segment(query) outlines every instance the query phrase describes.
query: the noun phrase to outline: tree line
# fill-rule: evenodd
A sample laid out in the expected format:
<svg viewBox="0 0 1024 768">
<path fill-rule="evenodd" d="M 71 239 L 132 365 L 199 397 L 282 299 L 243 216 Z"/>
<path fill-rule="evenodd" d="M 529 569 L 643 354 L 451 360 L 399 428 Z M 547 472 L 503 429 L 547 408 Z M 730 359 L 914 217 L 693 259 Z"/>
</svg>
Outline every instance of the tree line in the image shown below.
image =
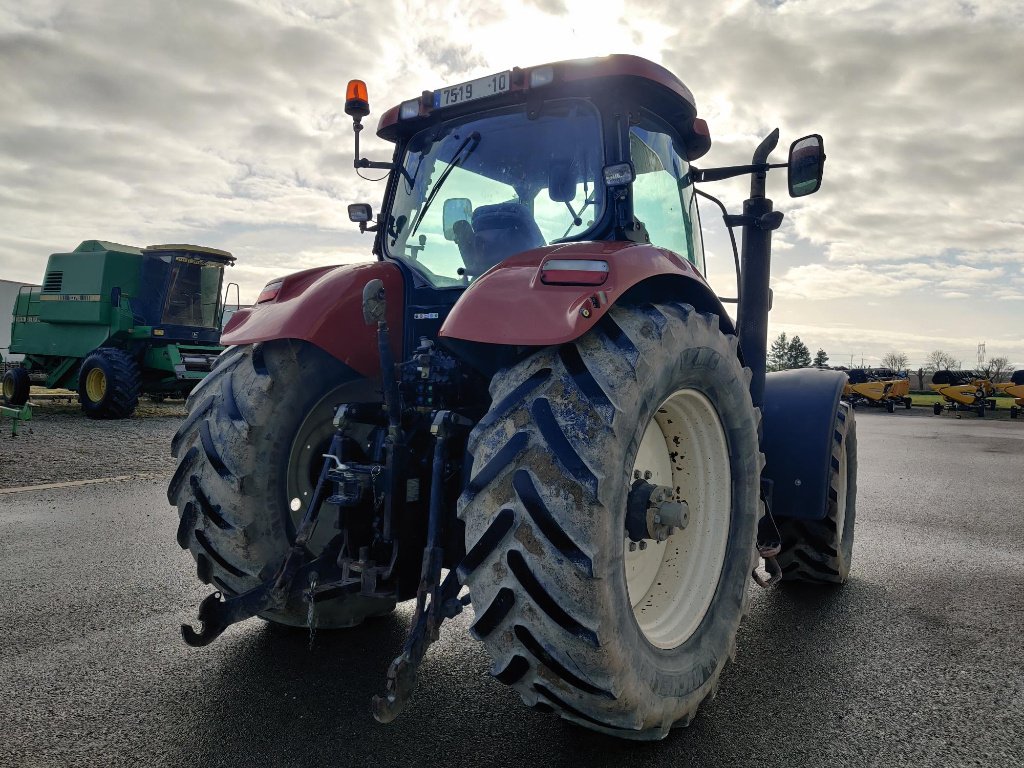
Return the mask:
<svg viewBox="0 0 1024 768">
<path fill-rule="evenodd" d="M 829 358 L 826 352 L 820 347 L 812 359 L 809 349 L 797 334 L 789 339 L 784 331 L 772 343 L 767 356 L 767 370 L 774 371 L 813 367 L 823 368 L 827 366 Z M 909 369 L 909 355 L 901 351 L 890 351 L 882 357 L 881 366 L 900 373 L 916 373 L 919 389 L 924 387 L 924 373 L 929 374 L 939 370 L 959 370 L 964 365 L 962 361 L 941 349 L 936 349 L 928 355 L 923 366 L 914 372 Z M 981 376 L 995 382 L 1001 382 L 1012 374 L 1014 367 L 1006 356 L 993 356 L 981 367 L 977 369 Z"/>
</svg>

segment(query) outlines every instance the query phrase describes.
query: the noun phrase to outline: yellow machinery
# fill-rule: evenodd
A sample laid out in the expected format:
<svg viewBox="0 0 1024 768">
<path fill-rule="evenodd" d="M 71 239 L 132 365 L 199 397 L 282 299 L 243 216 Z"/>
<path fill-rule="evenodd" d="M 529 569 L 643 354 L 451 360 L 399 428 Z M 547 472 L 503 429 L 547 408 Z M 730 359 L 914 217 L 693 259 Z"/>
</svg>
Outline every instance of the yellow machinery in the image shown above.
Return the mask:
<svg viewBox="0 0 1024 768">
<path fill-rule="evenodd" d="M 864 404 L 884 406 L 888 412 L 892 413 L 898 404 L 907 409 L 911 408 L 911 399 L 909 395 L 910 384 L 909 379 L 901 377 L 891 370 L 885 368 L 869 369 L 854 369 L 847 371 L 848 380 L 843 397 L 854 407 Z"/>
<path fill-rule="evenodd" d="M 1010 417 L 1016 419 L 1020 413 L 1024 410 L 1024 369 L 1014 372 L 1008 382 L 1002 382 L 993 385 L 994 389 L 1001 394 L 1015 398 L 1015 403 L 1010 408 Z"/>
<path fill-rule="evenodd" d="M 934 373 L 929 387 L 941 396 L 946 403 L 934 403 L 933 414 L 940 415 L 944 407 L 952 411 L 969 410 L 974 411 L 983 418 L 986 408 L 994 410 L 996 389 L 990 381 L 974 371 L 941 370 Z"/>
</svg>

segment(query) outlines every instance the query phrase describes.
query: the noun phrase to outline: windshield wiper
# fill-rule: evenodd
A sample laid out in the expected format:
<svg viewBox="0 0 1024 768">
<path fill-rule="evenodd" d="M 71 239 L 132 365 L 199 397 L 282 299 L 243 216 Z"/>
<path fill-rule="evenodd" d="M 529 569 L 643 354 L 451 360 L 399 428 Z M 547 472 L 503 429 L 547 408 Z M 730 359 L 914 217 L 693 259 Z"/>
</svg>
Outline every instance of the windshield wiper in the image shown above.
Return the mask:
<svg viewBox="0 0 1024 768">
<path fill-rule="evenodd" d="M 414 223 L 409 235 L 410 237 L 415 234 L 427 211 L 451 172 L 471 155 L 480 144 L 481 136 L 480 132 L 474 132 L 464 140 L 457 149 L 447 167 L 429 193 Z"/>
</svg>

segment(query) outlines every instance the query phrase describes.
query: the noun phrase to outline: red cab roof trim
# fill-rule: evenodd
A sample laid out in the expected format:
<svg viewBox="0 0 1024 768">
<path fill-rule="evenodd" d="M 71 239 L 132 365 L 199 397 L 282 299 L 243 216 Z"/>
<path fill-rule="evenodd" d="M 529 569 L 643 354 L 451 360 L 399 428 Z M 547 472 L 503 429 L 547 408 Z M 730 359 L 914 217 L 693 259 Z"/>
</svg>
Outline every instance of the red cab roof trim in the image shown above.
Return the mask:
<svg viewBox="0 0 1024 768">
<path fill-rule="evenodd" d="M 696 106 L 693 94 L 676 76 L 664 67 L 641 57 L 627 54 L 614 54 L 603 57 L 567 60 L 521 69 L 512 69 L 513 76 L 509 92 L 514 93 L 526 90 L 530 71 L 546 67 L 554 68 L 554 84 L 617 77 L 633 77 L 645 79 L 666 89 L 685 101 L 696 114 Z M 385 111 L 378 122 L 377 135 L 387 140 L 395 141 L 394 129 L 399 120 L 400 104 Z M 426 105 L 426 99 L 433 91 L 425 91 L 421 97 L 420 116 L 425 116 L 433 112 L 432 107 Z"/>
</svg>

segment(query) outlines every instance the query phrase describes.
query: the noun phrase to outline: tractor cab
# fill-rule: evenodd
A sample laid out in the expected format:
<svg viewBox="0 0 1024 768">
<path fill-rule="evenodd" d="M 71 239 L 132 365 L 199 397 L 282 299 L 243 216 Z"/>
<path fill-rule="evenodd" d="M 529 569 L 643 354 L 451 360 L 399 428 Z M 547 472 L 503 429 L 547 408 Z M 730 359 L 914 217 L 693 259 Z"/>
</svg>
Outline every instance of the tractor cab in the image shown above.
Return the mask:
<svg viewBox="0 0 1024 768">
<path fill-rule="evenodd" d="M 142 249 L 143 261 L 139 290 L 130 303 L 137 322 L 154 328 L 154 333 L 168 341 L 174 340 L 192 342 L 214 343 L 218 341 L 224 305 L 222 290 L 224 267 L 233 265 L 235 259 L 230 253 L 217 249 L 188 245 L 155 245 Z"/>
<path fill-rule="evenodd" d="M 654 242 L 704 270 L 690 161 L 702 156 L 710 146 L 706 124 L 697 118 L 691 92 L 672 74 L 658 65 L 627 55 L 599 59 L 557 63 L 529 69 L 515 69 L 424 94 L 384 113 L 377 134 L 396 144 L 394 163 L 372 163 L 357 156 L 357 166 L 395 168 L 376 229 L 378 253 L 403 263 L 434 288 L 461 288 L 509 257 L 532 249 L 584 241 Z M 345 109 L 358 121 L 366 100 L 359 83 L 352 90 Z M 370 221 L 369 206 L 353 206 L 354 220 Z"/>
</svg>

